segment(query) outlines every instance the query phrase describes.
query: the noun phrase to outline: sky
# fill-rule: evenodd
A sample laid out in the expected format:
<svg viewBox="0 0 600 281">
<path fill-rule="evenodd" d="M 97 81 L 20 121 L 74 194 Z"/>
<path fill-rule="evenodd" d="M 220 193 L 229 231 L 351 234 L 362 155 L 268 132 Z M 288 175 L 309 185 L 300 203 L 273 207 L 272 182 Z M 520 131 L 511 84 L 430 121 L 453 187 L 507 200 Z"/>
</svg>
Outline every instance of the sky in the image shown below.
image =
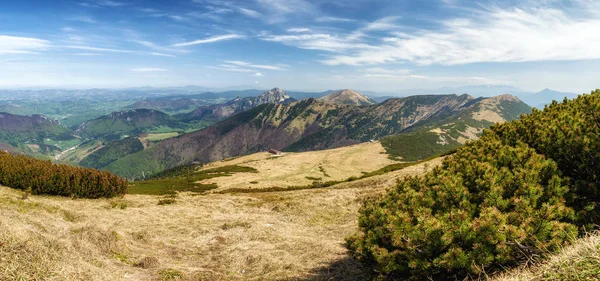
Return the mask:
<svg viewBox="0 0 600 281">
<path fill-rule="evenodd" d="M 506 0 L 502 1 L 442 0 L 229 0 L 26 0 L 14 1 L 0 0 L 0 88 L 50 87 L 77 88 L 198 85 L 217 88 L 238 86 L 263 89 L 277 87 L 293 90 L 322 90 L 347 88 L 384 92 L 412 89 L 430 89 L 471 85 L 509 85 L 529 91 L 539 91 L 544 88 L 581 93 L 600 87 L 600 0 Z"/>
</svg>

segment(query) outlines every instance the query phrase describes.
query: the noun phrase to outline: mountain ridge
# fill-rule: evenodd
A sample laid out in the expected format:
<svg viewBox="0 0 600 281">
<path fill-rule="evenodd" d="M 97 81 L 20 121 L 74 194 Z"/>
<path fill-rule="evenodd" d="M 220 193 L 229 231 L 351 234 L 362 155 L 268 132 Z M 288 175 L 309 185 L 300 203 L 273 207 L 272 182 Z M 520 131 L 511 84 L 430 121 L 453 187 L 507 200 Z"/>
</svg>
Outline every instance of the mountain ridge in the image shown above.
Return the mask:
<svg viewBox="0 0 600 281">
<path fill-rule="evenodd" d="M 467 109 L 478 106 L 487 99 L 476 99 L 468 95 L 429 95 L 394 99 L 378 104 L 367 106 L 358 106 L 331 104 L 315 99 L 308 99 L 294 102 L 290 104 L 264 104 L 247 111 L 235 115 L 215 125 L 199 131 L 162 141 L 150 149 L 128 156 L 109 165 L 107 169 L 117 171 L 123 169 L 130 170 L 122 174 L 128 177 L 137 177 L 140 170 L 145 168 L 136 163 L 152 162 L 145 171 L 147 175 L 164 169 L 195 162 L 205 163 L 271 149 L 294 151 L 317 150 L 345 146 L 405 132 L 411 129 L 455 116 L 457 118 Z M 476 122 L 489 126 L 492 122 Z M 513 102 L 521 100 L 514 98 Z"/>
</svg>

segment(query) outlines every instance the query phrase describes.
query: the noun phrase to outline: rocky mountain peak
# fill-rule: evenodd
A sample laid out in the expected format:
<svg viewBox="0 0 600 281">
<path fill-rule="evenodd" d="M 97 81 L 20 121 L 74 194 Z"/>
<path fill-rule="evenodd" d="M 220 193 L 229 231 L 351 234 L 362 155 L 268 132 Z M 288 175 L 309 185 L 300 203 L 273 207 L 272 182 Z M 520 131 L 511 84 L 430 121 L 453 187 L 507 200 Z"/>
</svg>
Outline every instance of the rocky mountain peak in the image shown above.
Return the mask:
<svg viewBox="0 0 600 281">
<path fill-rule="evenodd" d="M 260 95 L 257 99 L 257 103 L 261 104 L 266 103 L 282 103 L 290 99 L 290 96 L 289 96 L 282 90 L 276 87 Z"/>
</svg>

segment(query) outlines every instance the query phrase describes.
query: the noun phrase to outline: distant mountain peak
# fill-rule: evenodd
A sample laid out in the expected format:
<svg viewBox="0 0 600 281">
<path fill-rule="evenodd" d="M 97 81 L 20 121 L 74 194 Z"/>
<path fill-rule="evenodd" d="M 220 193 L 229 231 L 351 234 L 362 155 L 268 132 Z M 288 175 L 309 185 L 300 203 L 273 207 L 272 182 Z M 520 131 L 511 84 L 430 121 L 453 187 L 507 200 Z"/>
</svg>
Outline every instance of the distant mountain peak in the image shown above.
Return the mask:
<svg viewBox="0 0 600 281">
<path fill-rule="evenodd" d="M 519 98 L 513 95 L 509 94 L 503 94 L 493 97 L 489 98 L 492 99 L 500 101 L 505 101 L 518 102 L 522 101 Z"/>
<path fill-rule="evenodd" d="M 257 102 L 258 104 L 269 103 L 281 103 L 285 102 L 290 99 L 292 98 L 284 92 L 284 91 L 277 87 L 276 87 L 266 92 L 265 92 L 258 97 L 257 98 Z"/>
<path fill-rule="evenodd" d="M 350 89 L 342 89 L 344 90 L 337 91 L 320 98 L 321 101 L 334 104 L 340 104 L 361 106 L 366 105 L 371 105 L 377 103 L 365 95 Z"/>
</svg>

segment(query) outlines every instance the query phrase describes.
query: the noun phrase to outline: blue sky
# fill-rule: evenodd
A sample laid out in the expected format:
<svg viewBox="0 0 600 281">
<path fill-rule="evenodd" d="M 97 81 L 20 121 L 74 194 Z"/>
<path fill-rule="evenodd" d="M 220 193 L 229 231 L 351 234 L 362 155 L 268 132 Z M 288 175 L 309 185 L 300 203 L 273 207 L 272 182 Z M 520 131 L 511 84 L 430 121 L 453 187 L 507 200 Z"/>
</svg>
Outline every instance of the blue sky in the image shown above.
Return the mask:
<svg viewBox="0 0 600 281">
<path fill-rule="evenodd" d="M 12 1 L 0 0 L 0 87 L 70 87 L 74 88 L 107 87 L 199 85 L 210 87 L 245 86 L 255 88 L 279 87 L 298 90 L 319 90 L 347 88 L 385 92 L 400 90 L 483 84 L 509 85 L 537 92 L 546 87 L 562 91 L 585 92 L 599 87 L 600 59 L 600 1 L 591 0 L 489 1 L 445 0 L 245 0 L 183 0 L 179 1 L 117 0 L 64 0 Z"/>
</svg>

